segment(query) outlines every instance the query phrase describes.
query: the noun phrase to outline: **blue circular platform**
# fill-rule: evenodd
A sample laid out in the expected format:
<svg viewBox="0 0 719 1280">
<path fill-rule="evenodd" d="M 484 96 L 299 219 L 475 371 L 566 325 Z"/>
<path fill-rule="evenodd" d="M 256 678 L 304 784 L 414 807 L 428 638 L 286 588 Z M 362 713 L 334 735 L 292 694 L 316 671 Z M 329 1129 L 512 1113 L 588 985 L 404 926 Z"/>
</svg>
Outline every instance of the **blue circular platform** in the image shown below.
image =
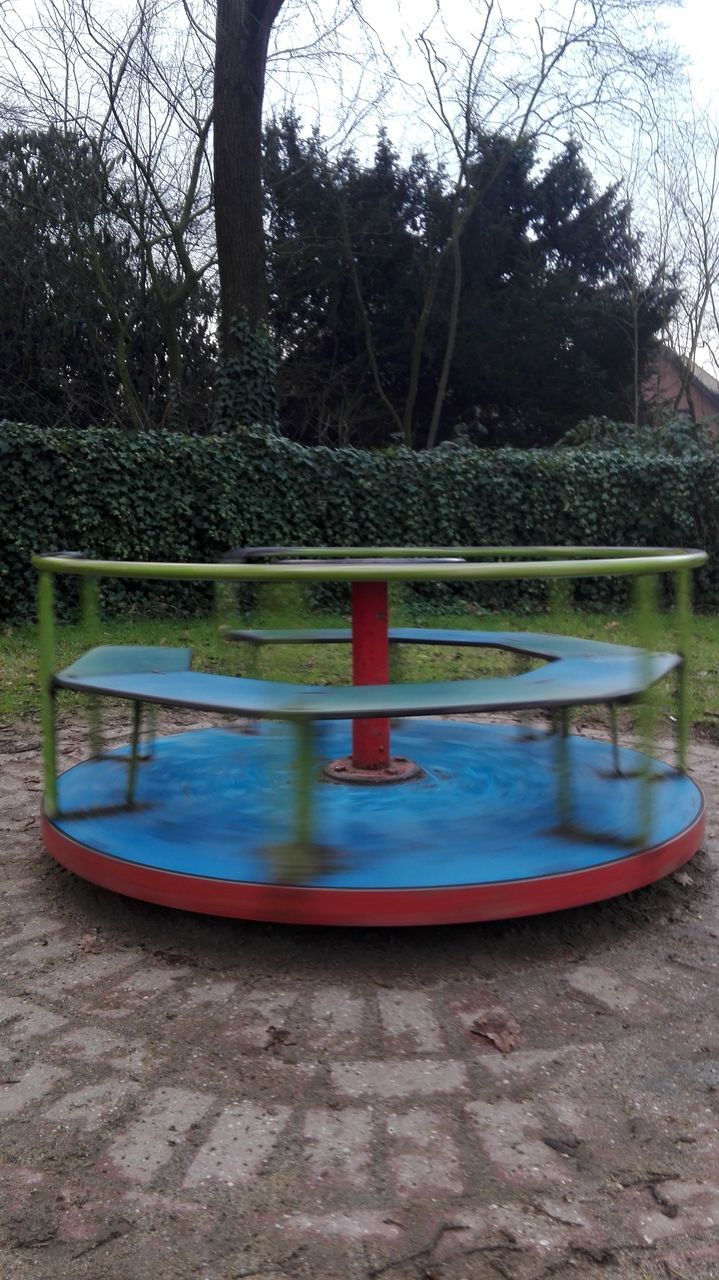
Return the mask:
<svg viewBox="0 0 719 1280">
<path fill-rule="evenodd" d="M 321 780 L 321 765 L 346 753 L 352 725 L 335 722 L 320 730 L 313 811 L 317 843 L 301 851 L 292 848 L 294 797 L 293 729 L 265 723 L 249 734 L 227 728 L 203 729 L 156 741 L 153 758 L 139 765 L 136 808 L 124 809 L 127 749 L 71 768 L 59 781 L 60 815 L 42 823 L 46 845 L 59 861 L 86 878 L 126 894 L 187 909 L 239 917 L 294 922 L 350 924 L 418 924 L 531 914 L 609 897 L 655 880 L 685 862 L 700 846 L 703 833 L 703 798 L 695 782 L 670 767 L 624 748 L 618 754 L 622 776 L 616 777 L 610 744 L 577 736 L 567 739 L 572 795 L 571 822 L 561 821 L 557 793 L 557 737 L 515 726 L 414 719 L 393 728 L 393 753 L 418 761 L 423 776 L 395 786 L 362 787 Z M 637 830 L 642 810 L 640 768 L 652 769 L 649 836 Z"/>
</svg>

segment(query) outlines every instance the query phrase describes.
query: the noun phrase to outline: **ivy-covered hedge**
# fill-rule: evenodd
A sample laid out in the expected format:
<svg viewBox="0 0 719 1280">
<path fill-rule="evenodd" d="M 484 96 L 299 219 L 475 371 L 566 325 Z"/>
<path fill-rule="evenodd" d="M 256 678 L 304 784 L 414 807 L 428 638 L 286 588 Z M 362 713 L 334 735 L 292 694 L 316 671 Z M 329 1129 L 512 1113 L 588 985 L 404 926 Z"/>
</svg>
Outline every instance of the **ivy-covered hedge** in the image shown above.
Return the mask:
<svg viewBox="0 0 719 1280">
<path fill-rule="evenodd" d="M 70 549 L 106 558 L 216 560 L 232 545 L 301 544 L 325 545 L 578 544 L 645 544 L 702 546 L 712 559 L 697 579 L 697 603 L 705 608 L 719 605 L 719 456 L 684 458 L 614 450 L 486 451 L 449 445 L 423 454 L 405 450 L 377 453 L 348 449 L 306 448 L 259 429 L 212 439 L 157 433 L 129 435 L 117 431 L 54 429 L 0 422 L 0 617 L 9 622 L 34 617 L 35 582 L 29 559 L 34 551 Z M 205 590 L 186 585 L 124 583 L 109 589 L 107 599 L 118 608 L 190 609 L 208 598 Z M 461 594 L 487 604 L 536 600 L 542 586 L 493 588 L 477 584 Z M 621 581 L 581 583 L 577 598 L 595 603 L 621 600 Z"/>
</svg>

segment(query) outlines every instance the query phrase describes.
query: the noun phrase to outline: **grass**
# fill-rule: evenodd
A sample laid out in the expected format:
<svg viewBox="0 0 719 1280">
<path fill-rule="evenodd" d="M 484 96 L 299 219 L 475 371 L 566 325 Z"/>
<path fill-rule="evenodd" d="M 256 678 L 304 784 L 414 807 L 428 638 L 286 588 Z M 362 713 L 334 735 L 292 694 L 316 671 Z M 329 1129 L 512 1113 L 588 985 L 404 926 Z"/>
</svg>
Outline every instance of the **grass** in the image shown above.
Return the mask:
<svg viewBox="0 0 719 1280">
<path fill-rule="evenodd" d="M 266 678 L 309 683 L 342 683 L 350 680 L 350 653 L 347 645 L 265 647 L 261 652 L 257 669 L 253 669 L 247 646 L 226 643 L 219 637 L 214 621 L 208 618 L 134 618 L 105 619 L 101 639 L 103 643 L 189 645 L 194 649 L 196 668 L 235 674 L 258 674 Z M 506 613 L 479 615 L 468 612 L 423 618 L 424 625 L 451 628 L 476 628 L 486 630 L 542 630 L 631 644 L 638 642 L 632 615 L 611 615 L 567 610 L 547 616 Z M 34 625 L 8 626 L 0 637 L 0 718 L 7 723 L 35 714 L 38 700 L 37 631 Z M 517 668 L 515 655 L 489 650 L 438 649 L 427 646 L 403 646 L 400 651 L 400 676 L 404 680 L 448 679 L 509 673 Z M 719 730 L 719 618 L 700 616 L 694 618 L 691 691 L 694 722 Z M 66 665 L 89 646 L 80 625 L 63 625 L 57 631 L 57 669 Z M 654 646 L 657 650 L 672 650 L 677 646 L 673 619 L 668 613 L 657 616 Z M 346 617 L 316 613 L 308 624 L 319 628 L 349 625 Z M 672 691 L 670 683 L 664 685 L 659 705 L 670 714 Z M 274 617 L 253 618 L 252 625 L 289 625 Z M 64 695 L 66 708 L 79 706 L 71 695 Z"/>
</svg>

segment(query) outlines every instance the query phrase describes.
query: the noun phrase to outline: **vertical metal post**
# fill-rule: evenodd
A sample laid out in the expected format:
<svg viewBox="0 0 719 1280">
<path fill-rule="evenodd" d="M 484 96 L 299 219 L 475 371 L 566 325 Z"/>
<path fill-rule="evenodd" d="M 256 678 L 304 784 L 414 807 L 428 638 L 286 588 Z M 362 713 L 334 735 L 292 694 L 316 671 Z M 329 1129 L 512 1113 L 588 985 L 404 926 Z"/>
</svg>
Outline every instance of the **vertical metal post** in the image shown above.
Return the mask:
<svg viewBox="0 0 719 1280">
<path fill-rule="evenodd" d="M 557 800 L 561 827 L 567 827 L 571 824 L 572 815 L 571 768 L 569 757 L 569 708 L 560 706 L 557 710 L 557 753 L 556 757 L 557 765 Z"/>
<path fill-rule="evenodd" d="M 139 750 L 142 715 L 142 703 L 138 699 L 132 703 L 132 716 L 131 751 L 128 764 L 126 795 L 126 804 L 131 807 L 135 801 L 135 792 Z"/>
<path fill-rule="evenodd" d="M 613 772 L 617 777 L 621 777 L 621 769 L 619 747 L 618 722 L 616 704 L 611 702 L 609 705 L 611 738 L 612 746 Z"/>
<path fill-rule="evenodd" d="M 314 724 L 310 721 L 300 721 L 295 725 L 296 741 L 295 804 L 295 843 L 304 848 L 312 844 L 313 829 L 314 791 L 314 766 L 315 762 L 314 743 Z"/>
<path fill-rule="evenodd" d="M 81 614 L 83 627 L 87 640 L 94 644 L 99 639 L 99 583 L 97 579 L 91 576 L 85 576 L 80 579 L 81 607 Z"/>
<path fill-rule="evenodd" d="M 642 680 L 644 688 L 637 701 L 637 725 L 640 750 L 645 758 L 651 757 L 655 748 L 655 703 L 651 680 L 651 654 L 656 628 L 656 612 L 658 580 L 656 574 L 639 575 L 636 581 L 636 626 L 642 653 L 641 660 L 643 665 Z M 638 840 L 640 845 L 646 845 L 651 837 L 653 810 L 653 770 L 648 762 L 641 770 L 639 805 L 640 811 Z"/>
<path fill-rule="evenodd" d="M 389 678 L 388 611 L 387 582 L 362 582 L 352 583 L 352 662 L 353 684 L 359 686 L 386 684 Z M 369 770 L 386 768 L 390 760 L 390 727 L 388 718 L 354 720 L 353 725 L 353 742 L 352 757 L 355 768 Z"/>
<path fill-rule="evenodd" d="M 91 645 L 97 644 L 100 637 L 99 608 L 99 584 L 97 579 L 89 576 L 81 579 L 80 585 L 81 605 L 81 616 L 85 641 Z M 103 750 L 102 731 L 102 705 L 97 697 L 88 696 L 85 700 L 88 723 L 88 732 L 91 755 L 95 757 L 101 755 Z"/>
<path fill-rule="evenodd" d="M 213 620 L 215 631 L 215 637 L 217 668 L 220 672 L 227 673 L 229 664 L 229 646 L 223 638 L 223 628 L 232 626 L 235 620 L 234 597 L 234 583 L 221 580 L 217 580 L 214 585 L 213 600 Z"/>
<path fill-rule="evenodd" d="M 42 740 L 44 811 L 49 818 L 57 813 L 57 763 L 55 697 L 53 684 L 55 659 L 55 633 L 53 575 L 44 571 L 39 574 L 38 590 L 40 713 Z"/>
<path fill-rule="evenodd" d="M 676 619 L 679 653 L 681 660 L 678 677 L 677 746 L 679 769 L 686 773 L 690 729 L 691 725 L 691 706 L 689 680 L 690 648 L 691 640 L 691 573 L 687 570 L 679 570 L 676 575 Z"/>
</svg>

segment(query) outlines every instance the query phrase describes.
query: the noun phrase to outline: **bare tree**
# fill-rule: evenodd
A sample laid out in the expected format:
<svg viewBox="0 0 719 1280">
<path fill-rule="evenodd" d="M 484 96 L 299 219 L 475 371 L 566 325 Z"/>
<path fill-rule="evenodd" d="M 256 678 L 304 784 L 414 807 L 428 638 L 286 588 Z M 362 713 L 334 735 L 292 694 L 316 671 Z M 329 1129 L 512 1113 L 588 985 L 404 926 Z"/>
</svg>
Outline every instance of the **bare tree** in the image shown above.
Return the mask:
<svg viewBox="0 0 719 1280">
<path fill-rule="evenodd" d="M 696 419 L 691 386 L 699 356 L 713 360 L 716 371 L 719 366 L 719 154 L 719 124 L 706 115 L 691 109 L 683 120 L 674 121 L 664 130 L 663 145 L 656 152 L 654 169 L 657 221 L 660 233 L 666 244 L 667 258 L 680 283 L 679 307 L 666 335 L 668 343 L 679 358 L 681 367 L 680 387 L 675 398 L 675 409 L 685 396 L 692 419 Z"/>
<path fill-rule="evenodd" d="M 104 182 L 103 196 L 119 226 L 124 226 L 139 249 L 147 289 L 154 295 L 166 347 L 170 388 L 164 416 L 167 424 L 179 424 L 183 370 L 178 334 L 181 309 L 216 262 L 211 227 L 212 203 L 208 140 L 212 117 L 211 62 L 204 37 L 194 24 L 174 25 L 160 0 L 136 0 L 128 11 L 83 0 L 36 0 L 34 24 L 24 26 L 17 13 L 4 15 L 0 29 L 6 59 L 5 92 L 12 95 L 27 122 L 87 141 L 95 150 Z M 133 383 L 128 360 L 129 335 L 135 320 L 112 291 L 97 244 L 103 228 L 99 225 L 87 228 L 87 250 L 115 335 L 117 367 L 129 419 L 137 427 L 151 426 L 140 389 Z"/>
<path fill-rule="evenodd" d="M 482 0 L 473 8 L 474 24 L 460 31 L 449 7 L 438 2 L 431 22 L 415 38 L 426 71 L 416 101 L 418 115 L 431 127 L 438 156 L 445 160 L 451 174 L 452 214 L 449 232 L 430 269 L 420 311 L 415 322 L 408 392 L 403 404 L 389 406 L 406 444 L 416 444 L 414 420 L 427 332 L 444 272 L 452 273 L 445 344 L 428 432 L 423 444 L 431 448 L 436 442 L 455 348 L 463 284 L 462 239 L 466 224 L 501 174 L 514 149 L 529 143 L 549 151 L 571 135 L 595 154 L 606 153 L 606 133 L 626 128 L 635 119 L 655 118 L 661 91 L 673 74 L 673 58 L 653 28 L 654 0 L 574 0 L 544 5 L 531 21 L 509 21 L 499 0 Z M 478 183 L 469 177 L 479 137 L 495 133 L 508 141 L 497 166 Z M 358 292 L 358 274 L 352 273 L 371 367 L 378 378 L 370 318 Z M 383 387 L 377 386 L 383 401 L 389 399 Z"/>
</svg>

